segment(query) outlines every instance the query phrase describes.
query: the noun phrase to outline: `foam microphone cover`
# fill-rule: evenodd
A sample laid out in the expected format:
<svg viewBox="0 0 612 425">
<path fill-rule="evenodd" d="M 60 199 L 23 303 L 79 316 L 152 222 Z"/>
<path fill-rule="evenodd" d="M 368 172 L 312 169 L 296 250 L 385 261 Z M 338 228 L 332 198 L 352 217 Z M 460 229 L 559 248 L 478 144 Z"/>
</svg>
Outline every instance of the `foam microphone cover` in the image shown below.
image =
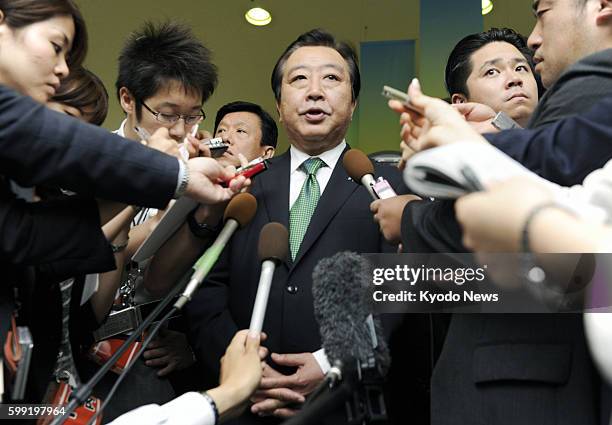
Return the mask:
<svg viewBox="0 0 612 425">
<path fill-rule="evenodd" d="M 226 208 L 224 214 L 224 222 L 231 218 L 237 221 L 242 228 L 251 221 L 255 214 L 257 209 L 257 202 L 255 197 L 251 194 L 247 192 L 237 194 L 231 199 Z"/>
<path fill-rule="evenodd" d="M 356 183 L 360 183 L 363 176 L 369 174 L 374 175 L 374 168 L 371 161 L 362 151 L 355 149 L 350 149 L 345 154 L 343 158 L 343 165 L 347 173 Z"/>
<path fill-rule="evenodd" d="M 359 359 L 365 362 L 369 356 L 374 355 L 378 364 L 386 368 L 390 361 L 388 351 L 383 337 L 382 327 L 378 319 L 374 318 L 378 345 L 377 351 L 373 351 L 371 335 L 365 320 L 371 312 L 368 301 L 368 289 L 371 274 L 369 264 L 364 258 L 357 254 L 349 252 L 341 252 L 332 257 L 321 260 L 313 270 L 313 294 L 315 318 L 319 325 L 323 348 L 332 363 L 336 360 Z"/>
<path fill-rule="evenodd" d="M 260 232 L 258 244 L 258 254 L 260 261 L 269 260 L 275 260 L 280 262 L 284 261 L 287 257 L 289 249 L 289 237 L 288 232 L 285 226 L 276 222 L 270 222 L 263 226 Z"/>
</svg>

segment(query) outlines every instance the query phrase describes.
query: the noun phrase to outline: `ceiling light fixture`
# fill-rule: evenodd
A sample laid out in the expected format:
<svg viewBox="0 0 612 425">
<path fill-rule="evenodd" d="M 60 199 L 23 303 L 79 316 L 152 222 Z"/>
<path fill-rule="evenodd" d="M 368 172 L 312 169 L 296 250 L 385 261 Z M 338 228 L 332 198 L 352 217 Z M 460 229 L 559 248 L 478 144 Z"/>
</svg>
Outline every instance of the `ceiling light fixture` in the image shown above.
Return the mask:
<svg viewBox="0 0 612 425">
<path fill-rule="evenodd" d="M 493 10 L 493 4 L 492 0 L 482 0 L 481 4 L 482 8 L 482 15 L 485 15 L 489 13 Z"/>
<path fill-rule="evenodd" d="M 245 18 L 247 21 L 249 23 L 256 26 L 263 26 L 267 25 L 271 22 L 272 18 L 270 13 L 266 10 L 262 8 L 256 7 L 252 8 L 245 13 Z"/>
</svg>

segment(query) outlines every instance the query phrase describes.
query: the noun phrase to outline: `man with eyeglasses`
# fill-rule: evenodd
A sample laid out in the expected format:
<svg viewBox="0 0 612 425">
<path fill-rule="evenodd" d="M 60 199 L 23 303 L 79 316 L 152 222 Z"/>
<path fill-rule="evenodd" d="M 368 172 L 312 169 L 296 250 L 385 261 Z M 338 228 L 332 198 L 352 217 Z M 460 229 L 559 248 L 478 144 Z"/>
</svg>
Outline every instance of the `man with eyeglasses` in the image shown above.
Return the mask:
<svg viewBox="0 0 612 425">
<path fill-rule="evenodd" d="M 132 33 L 124 46 L 119 58 L 119 72 L 116 84 L 117 95 L 126 117 L 116 133 L 134 140 L 141 140 L 144 132 L 138 132 L 137 127 L 152 135 L 160 127 L 167 128 L 171 137 L 180 144 L 194 127 L 204 120 L 205 116 L 202 105 L 212 94 L 217 83 L 217 69 L 210 61 L 210 52 L 191 32 L 189 28 L 170 22 L 156 26 L 148 22 L 138 31 Z"/>
<path fill-rule="evenodd" d="M 170 21 L 160 24 L 147 23 L 129 36 L 119 56 L 119 69 L 116 84 L 116 94 L 126 116 L 115 134 L 137 141 L 146 139 L 162 127 L 167 129 L 170 137 L 179 144 L 190 138 L 205 117 L 202 105 L 212 95 L 217 83 L 217 68 L 210 60 L 210 52 L 187 26 Z M 138 361 L 105 410 L 105 420 L 110 420 L 139 405 L 153 403 L 162 404 L 174 398 L 175 392 L 170 382 L 162 378 L 173 372 L 186 369 L 193 364 L 194 358 L 183 333 L 162 329 L 159 336 L 149 346 L 142 359 Z M 126 311 L 135 306 L 154 300 L 142 287 L 142 277 L 148 265 L 129 263 L 133 253 L 150 233 L 161 216 L 155 209 L 143 209 L 133 217 L 127 240 L 116 247 L 124 251 L 126 265 L 114 310 Z M 98 389 L 102 399 L 114 381 L 114 377 L 103 381 Z M 172 381 L 183 386 L 182 377 L 174 375 Z M 156 148 L 154 137 L 148 145 Z"/>
</svg>

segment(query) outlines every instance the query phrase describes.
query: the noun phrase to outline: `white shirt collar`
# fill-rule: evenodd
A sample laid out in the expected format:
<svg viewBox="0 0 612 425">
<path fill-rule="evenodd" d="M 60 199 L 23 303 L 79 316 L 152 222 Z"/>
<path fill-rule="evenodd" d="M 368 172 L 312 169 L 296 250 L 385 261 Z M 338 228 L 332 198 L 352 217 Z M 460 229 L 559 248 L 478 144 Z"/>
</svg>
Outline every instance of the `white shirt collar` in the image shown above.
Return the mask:
<svg viewBox="0 0 612 425">
<path fill-rule="evenodd" d="M 124 119 L 119 127 L 120 128 L 112 132 L 120 136 L 125 138 L 125 126 L 127 122 L 127 119 Z"/>
<path fill-rule="evenodd" d="M 342 142 L 333 148 L 316 156 L 325 162 L 328 167 L 333 170 L 335 166 L 346 146 L 346 142 L 344 139 Z M 291 163 L 290 174 L 296 171 L 304 161 L 312 157 L 292 145 L 290 148 Z"/>
</svg>

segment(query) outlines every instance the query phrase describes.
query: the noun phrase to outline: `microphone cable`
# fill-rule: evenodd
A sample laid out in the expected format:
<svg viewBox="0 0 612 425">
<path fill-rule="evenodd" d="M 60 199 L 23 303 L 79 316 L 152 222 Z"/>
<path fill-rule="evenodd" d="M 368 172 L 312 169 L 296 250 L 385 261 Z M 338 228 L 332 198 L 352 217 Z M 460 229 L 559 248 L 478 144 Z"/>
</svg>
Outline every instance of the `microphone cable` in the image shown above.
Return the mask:
<svg viewBox="0 0 612 425">
<path fill-rule="evenodd" d="M 128 373 L 146 349 L 148 345 L 164 323 L 175 313 L 179 310 L 175 307 L 172 307 L 164 316 L 152 329 L 148 334 L 141 347 L 126 367 L 122 371 L 108 393 L 101 407 L 89 421 L 86 425 L 92 425 L 98 416 L 102 413 Z"/>
<path fill-rule="evenodd" d="M 127 349 L 162 312 L 178 294 L 184 288 L 185 284 L 179 284 L 174 287 L 166 296 L 125 341 L 113 355 L 100 368 L 88 381 L 71 394 L 71 398 L 63 414 L 54 418 L 51 425 L 61 425 L 77 407 L 85 402 L 93 390 L 95 386 L 120 358 Z M 169 311 L 174 313 L 173 308 Z"/>
</svg>

